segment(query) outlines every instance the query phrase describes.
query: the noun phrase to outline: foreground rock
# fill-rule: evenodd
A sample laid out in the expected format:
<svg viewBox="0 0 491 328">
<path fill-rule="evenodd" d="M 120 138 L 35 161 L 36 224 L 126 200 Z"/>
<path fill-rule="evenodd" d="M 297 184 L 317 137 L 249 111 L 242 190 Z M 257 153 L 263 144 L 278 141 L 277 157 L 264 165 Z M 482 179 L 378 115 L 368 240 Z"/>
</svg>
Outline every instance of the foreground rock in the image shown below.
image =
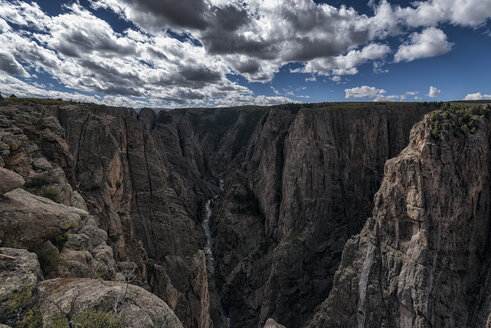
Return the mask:
<svg viewBox="0 0 491 328">
<path fill-rule="evenodd" d="M 359 327 L 488 327 L 491 313 L 491 243 L 491 138 L 491 120 L 489 111 L 472 115 L 462 111 L 458 116 L 448 112 L 431 115 L 412 129 L 410 145 L 397 157 L 387 162 L 382 186 L 376 196 L 373 217 L 368 220 L 360 234 L 350 239 L 344 249 L 341 264 L 336 274 L 333 289 L 308 326 L 312 328 Z"/>
<path fill-rule="evenodd" d="M 42 316 L 44 327 L 49 327 L 55 322 L 64 324 L 68 328 L 68 322 L 74 323 L 83 322 L 87 324 L 91 320 L 95 323 L 104 320 L 114 325 L 108 327 L 115 327 L 148 328 L 152 327 L 159 328 L 184 328 L 172 311 L 163 300 L 139 287 L 122 283 L 88 279 L 60 279 L 42 281 L 38 286 L 39 306 Z"/>
<path fill-rule="evenodd" d="M 25 183 L 24 179 L 18 174 L 14 172 L 4 168 L 0 167 L 0 195 L 2 195 L 10 191 L 20 187 Z"/>
<path fill-rule="evenodd" d="M 0 255 L 5 255 L 5 257 L 0 256 L 0 327 L 2 323 L 15 323 L 19 318 L 34 301 L 33 292 L 41 276 L 41 271 L 36 254 L 31 253 L 24 249 L 0 248 Z"/>
<path fill-rule="evenodd" d="M 87 212 L 76 208 L 58 204 L 49 199 L 34 195 L 22 189 L 16 189 L 5 194 L 0 201 L 0 235 L 1 245 L 10 247 L 23 248 L 30 250 L 34 250 L 42 246 L 45 241 L 52 239 L 78 224 L 82 216 L 88 216 Z"/>
<path fill-rule="evenodd" d="M 36 285 L 41 275 L 39 265 L 36 254 L 31 253 L 24 249 L 0 248 L 0 279 L 0 303 L 13 299 L 13 294 L 25 290 L 32 291 Z M 1 255 L 6 255 L 3 258 Z"/>
</svg>

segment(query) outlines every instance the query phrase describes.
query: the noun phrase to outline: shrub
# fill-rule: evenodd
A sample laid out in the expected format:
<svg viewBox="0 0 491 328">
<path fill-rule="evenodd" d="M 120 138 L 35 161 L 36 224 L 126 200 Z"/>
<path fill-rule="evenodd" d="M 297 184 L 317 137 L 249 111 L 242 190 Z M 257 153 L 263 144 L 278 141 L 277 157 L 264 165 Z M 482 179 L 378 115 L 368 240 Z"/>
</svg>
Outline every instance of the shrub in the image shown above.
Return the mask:
<svg viewBox="0 0 491 328">
<path fill-rule="evenodd" d="M 10 295 L 8 299 L 2 305 L 2 310 L 6 310 L 6 314 L 9 315 L 21 312 L 23 308 L 24 308 L 30 304 L 32 300 L 32 289 L 28 287 L 21 288 L 21 290 Z"/>
<path fill-rule="evenodd" d="M 10 325 L 14 327 L 27 328 L 35 328 L 42 327 L 42 319 L 41 314 L 36 304 L 36 299 L 31 288 L 27 286 L 23 286 L 20 290 L 9 295 L 6 301 L 2 302 L 0 305 L 0 318 L 2 318 L 2 323 Z"/>
<path fill-rule="evenodd" d="M 16 322 L 17 326 L 17 327 L 28 328 L 35 328 L 42 327 L 42 316 L 39 310 L 37 309 L 29 309 L 24 315 L 24 317 Z"/>
<path fill-rule="evenodd" d="M 54 246 L 55 246 L 61 251 L 64 247 L 67 242 L 68 242 L 69 238 L 68 234 L 69 233 L 65 232 L 61 234 L 56 236 L 53 240 L 52 242 Z"/>
<path fill-rule="evenodd" d="M 39 174 L 34 176 L 33 176 L 29 182 L 28 181 L 27 187 L 35 188 L 39 188 L 46 185 L 50 184 L 52 181 L 52 179 L 47 175 L 43 174 Z"/>
<path fill-rule="evenodd" d="M 440 110 L 432 112 L 431 117 L 433 125 L 432 126 L 432 134 L 435 139 L 439 139 L 443 131 L 453 132 L 454 136 L 458 136 L 460 133 L 464 135 L 469 133 L 473 134 L 477 132 L 478 128 L 478 120 L 483 117 L 489 115 L 490 110 L 489 106 L 475 105 L 471 107 L 464 105 L 446 103 L 441 106 Z M 451 127 L 454 131 L 449 131 Z"/>
<path fill-rule="evenodd" d="M 50 249 L 40 251 L 38 254 L 38 257 L 41 267 L 45 273 L 51 271 L 60 261 L 59 253 L 54 248 L 50 248 Z"/>
<path fill-rule="evenodd" d="M 24 144 L 24 140 L 23 139 L 19 139 L 12 141 L 9 145 L 11 151 L 15 151 L 21 148 Z"/>
<path fill-rule="evenodd" d="M 42 197 L 48 198 L 58 203 L 60 203 L 61 199 L 61 196 L 59 191 L 55 188 L 50 186 L 44 185 L 43 185 L 40 190 L 40 193 Z"/>
<path fill-rule="evenodd" d="M 75 315 L 66 314 L 64 315 L 60 313 L 54 315 L 49 318 L 51 328 L 67 328 L 71 327 L 84 328 L 124 328 L 125 326 L 123 318 L 110 311 L 106 311 L 93 309 L 87 309 Z"/>
<path fill-rule="evenodd" d="M 125 327 L 123 318 L 119 317 L 115 314 L 111 312 L 105 312 L 101 310 L 87 309 L 75 316 L 74 320 L 77 327 L 86 328 L 123 328 Z"/>
</svg>

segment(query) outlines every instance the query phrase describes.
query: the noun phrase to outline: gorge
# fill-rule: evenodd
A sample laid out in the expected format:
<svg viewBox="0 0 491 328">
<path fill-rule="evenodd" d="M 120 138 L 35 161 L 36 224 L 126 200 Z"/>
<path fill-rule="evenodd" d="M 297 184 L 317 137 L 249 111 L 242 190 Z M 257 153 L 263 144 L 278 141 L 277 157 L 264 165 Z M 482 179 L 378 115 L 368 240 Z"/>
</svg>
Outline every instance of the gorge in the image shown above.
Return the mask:
<svg viewBox="0 0 491 328">
<path fill-rule="evenodd" d="M 37 99 L 7 99 L 0 102 L 0 175 L 4 181 L 18 181 L 0 195 L 0 253 L 26 261 L 0 260 L 5 279 L 21 272 L 22 281 L 0 290 L 0 323 L 16 327 L 29 318 L 28 308 L 37 309 L 39 319 L 46 327 L 61 315 L 67 322 L 77 319 L 57 310 L 78 302 L 83 305 L 69 313 L 95 307 L 89 297 L 97 290 L 98 309 L 110 299 L 112 313 L 124 313 L 127 327 L 281 327 L 488 327 L 491 323 L 490 255 L 491 251 L 490 134 L 490 107 L 483 102 L 440 109 L 441 103 L 333 103 L 204 109 L 180 109 L 156 112 L 147 108 L 141 110 Z M 19 294 L 19 290 L 28 290 L 26 299 L 14 308 L 8 306 Z M 141 300 L 134 305 L 128 295 Z"/>
</svg>

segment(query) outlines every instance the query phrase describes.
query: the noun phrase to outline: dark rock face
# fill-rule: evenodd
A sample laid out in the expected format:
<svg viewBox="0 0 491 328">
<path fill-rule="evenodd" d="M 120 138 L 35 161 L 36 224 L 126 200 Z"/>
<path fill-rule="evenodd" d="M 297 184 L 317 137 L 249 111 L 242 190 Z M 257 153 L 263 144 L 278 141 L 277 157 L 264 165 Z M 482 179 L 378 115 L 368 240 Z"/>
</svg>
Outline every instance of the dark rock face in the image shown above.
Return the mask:
<svg viewBox="0 0 491 328">
<path fill-rule="evenodd" d="M 434 130 L 430 116 L 413 128 L 409 145 L 400 155 L 386 163 L 382 185 L 375 198 L 375 206 L 372 217 L 366 223 L 361 233 L 348 241 L 343 252 L 342 261 L 334 280 L 334 286 L 328 299 L 320 307 L 308 327 L 487 327 L 490 321 L 491 307 L 490 273 L 491 163 L 491 121 L 488 113 L 487 117 L 477 118 L 478 130 L 474 133 L 443 133 L 436 139 L 432 134 Z"/>
<path fill-rule="evenodd" d="M 224 282 L 223 301 L 231 315 L 233 324 L 248 326 L 262 325 L 269 316 L 288 326 L 298 327 L 329 294 L 334 273 L 338 265 L 343 247 L 350 236 L 358 232 L 373 208 L 372 198 L 379 186 L 385 161 L 399 152 L 407 143 L 410 129 L 431 107 L 416 107 L 409 110 L 366 107 L 360 110 L 332 109 L 302 109 L 298 111 L 286 108 L 269 110 L 252 136 L 245 157 L 245 169 L 239 169 L 225 179 L 225 192 L 217 206 L 215 224 L 215 249 L 219 270 Z"/>
<path fill-rule="evenodd" d="M 206 327 L 210 326 L 206 268 L 206 264 L 200 250 L 204 238 L 196 222 L 199 197 L 204 198 L 205 190 L 193 162 L 186 157 L 194 157 L 192 145 L 185 144 L 192 141 L 192 136 L 180 136 L 181 130 L 189 131 L 176 125 L 174 130 L 149 130 L 155 123 L 155 116 L 145 111 L 141 113 L 141 119 L 131 110 L 112 108 L 81 108 L 77 106 L 65 106 L 58 109 L 58 117 L 65 130 L 75 162 L 74 173 L 90 211 L 99 217 L 101 227 L 107 231 L 114 249 L 116 262 L 130 261 L 138 263 L 138 281 L 170 304 L 187 327 Z M 176 161 L 177 172 L 173 170 L 173 162 L 166 157 L 168 152 L 181 155 Z"/>
</svg>

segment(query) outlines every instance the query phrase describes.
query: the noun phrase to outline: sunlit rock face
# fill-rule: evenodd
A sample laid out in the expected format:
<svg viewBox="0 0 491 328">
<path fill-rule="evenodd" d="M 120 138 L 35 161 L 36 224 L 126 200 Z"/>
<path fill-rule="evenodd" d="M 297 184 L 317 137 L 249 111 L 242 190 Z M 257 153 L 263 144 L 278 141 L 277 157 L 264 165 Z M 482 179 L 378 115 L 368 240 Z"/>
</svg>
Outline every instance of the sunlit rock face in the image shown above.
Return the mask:
<svg viewBox="0 0 491 328">
<path fill-rule="evenodd" d="M 372 217 L 368 219 L 361 233 L 351 238 L 345 246 L 340 266 L 335 276 L 333 287 L 328 299 L 320 306 L 308 327 L 487 327 L 491 311 L 490 284 L 490 260 L 491 176 L 490 135 L 491 122 L 489 111 L 483 115 L 473 115 L 477 128 L 473 133 L 461 128 L 448 128 L 442 132 L 436 128 L 436 115 L 428 116 L 413 128 L 409 144 L 397 157 L 387 161 L 381 187 L 375 197 L 375 205 Z"/>
</svg>

